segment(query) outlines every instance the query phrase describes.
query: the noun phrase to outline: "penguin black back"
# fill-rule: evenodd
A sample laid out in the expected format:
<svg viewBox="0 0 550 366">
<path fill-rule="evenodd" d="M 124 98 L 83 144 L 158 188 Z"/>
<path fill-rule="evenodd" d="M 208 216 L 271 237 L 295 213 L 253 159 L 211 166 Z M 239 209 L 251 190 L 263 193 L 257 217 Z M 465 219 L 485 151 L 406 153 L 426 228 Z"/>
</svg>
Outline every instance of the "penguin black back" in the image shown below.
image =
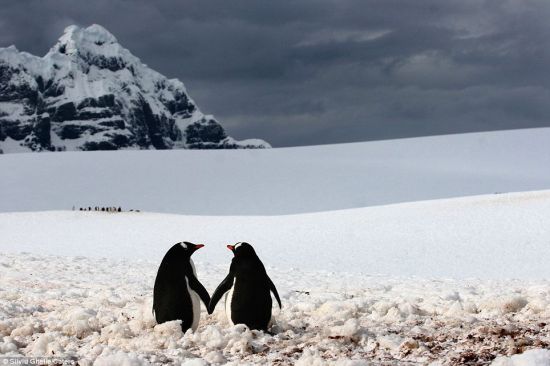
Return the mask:
<svg viewBox="0 0 550 366">
<path fill-rule="evenodd" d="M 226 313 L 230 322 L 234 324 L 245 324 L 251 329 L 267 330 L 271 318 L 272 304 L 271 293 L 272 291 L 280 307 L 281 303 L 277 290 L 275 286 L 267 274 L 264 266 L 251 245 L 247 243 L 238 243 L 234 246 L 230 245 L 226 246 L 234 253 L 229 273 L 215 291 L 212 297 L 209 308 L 209 313 L 213 312 L 216 305 L 224 293 L 230 291 L 226 299 Z"/>
<path fill-rule="evenodd" d="M 191 256 L 195 251 L 203 246 L 202 244 L 195 244 L 187 242 L 178 243 L 171 247 L 165 255 L 158 270 L 155 281 L 153 299 L 153 310 L 158 324 L 168 321 L 181 320 L 183 333 L 189 328 L 196 329 L 200 315 L 200 305 L 199 298 L 208 307 L 210 297 L 204 287 L 197 279 Z"/>
</svg>

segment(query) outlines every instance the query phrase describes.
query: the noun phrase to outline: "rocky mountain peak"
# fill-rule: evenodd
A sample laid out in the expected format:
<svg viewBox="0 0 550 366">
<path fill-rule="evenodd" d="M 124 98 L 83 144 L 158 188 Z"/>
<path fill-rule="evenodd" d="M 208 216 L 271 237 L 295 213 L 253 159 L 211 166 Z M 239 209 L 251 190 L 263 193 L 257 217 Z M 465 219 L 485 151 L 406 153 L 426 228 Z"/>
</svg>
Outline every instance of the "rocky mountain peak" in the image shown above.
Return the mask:
<svg viewBox="0 0 550 366">
<path fill-rule="evenodd" d="M 129 51 L 120 45 L 114 35 L 98 24 L 84 28 L 70 25 L 44 58 L 18 51 L 14 46 L 0 49 L 0 149 L 4 152 L 113 149 L 234 148 L 264 148 L 270 146 L 264 140 L 237 141 L 228 136 L 222 126 L 211 116 L 203 114 L 189 96 L 182 82 L 176 79 L 168 79 L 145 65 Z"/>
<path fill-rule="evenodd" d="M 108 31 L 100 25 L 95 24 L 85 28 L 80 28 L 74 25 L 65 28 L 64 33 L 59 39 L 58 42 L 54 48 L 59 51 L 59 48 L 64 47 L 67 49 L 61 53 L 71 54 L 80 48 L 93 49 L 100 51 L 105 47 L 113 45 L 118 45 L 117 39 Z"/>
<path fill-rule="evenodd" d="M 114 35 L 113 35 L 102 26 L 95 24 L 85 28 L 80 28 L 74 25 L 65 28 L 64 34 L 59 39 L 57 43 L 50 49 L 50 53 L 57 53 L 69 56 L 80 56 L 89 57 L 90 55 L 108 58 L 113 57 L 124 57 L 134 59 L 131 61 L 139 61 L 120 45 Z"/>
</svg>

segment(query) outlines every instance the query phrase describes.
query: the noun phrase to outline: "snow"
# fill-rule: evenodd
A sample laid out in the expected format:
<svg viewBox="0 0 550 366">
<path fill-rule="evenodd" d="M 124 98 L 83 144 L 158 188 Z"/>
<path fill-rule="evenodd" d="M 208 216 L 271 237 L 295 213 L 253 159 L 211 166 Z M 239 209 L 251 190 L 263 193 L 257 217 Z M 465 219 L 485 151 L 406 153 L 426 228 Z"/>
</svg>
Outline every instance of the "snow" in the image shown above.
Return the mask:
<svg viewBox="0 0 550 366">
<path fill-rule="evenodd" d="M 5 137 L 7 138 L 2 142 L 2 146 L 0 149 L 2 151 L 6 150 L 7 151 L 16 153 L 19 152 L 23 153 L 28 151 L 28 149 L 20 145 L 19 142 L 9 137 Z"/>
<path fill-rule="evenodd" d="M 80 152 L 3 155 L 0 160 L 0 171 L 7 172 L 0 180 L 0 192 L 7 192 L 0 201 L 0 212 L 52 210 L 66 210 L 74 206 L 120 206 L 145 211 L 202 215 L 276 215 L 344 209 L 403 202 L 481 194 L 548 189 L 550 180 L 550 148 L 550 128 L 533 129 L 440 136 L 347 144 L 258 150 L 220 151 L 156 151 Z"/>
<path fill-rule="evenodd" d="M 148 260 L 49 256 L 41 253 L 3 253 L 0 266 L 0 349 L 4 355 L 74 357 L 82 364 L 133 364 L 137 365 L 192 362 L 198 364 L 218 363 L 223 364 L 336 364 L 349 365 L 385 362 L 399 364 L 439 362 L 446 364 L 469 360 L 487 364 L 497 356 L 505 356 L 550 345 L 550 284 L 548 280 L 521 281 L 447 280 L 365 275 L 285 268 L 285 263 L 273 263 L 264 255 L 264 262 L 282 297 L 283 309 L 274 308 L 273 335 L 227 324 L 222 305 L 209 317 L 203 308 L 199 329 L 182 334 L 178 321 L 156 325 L 151 311 L 153 283 L 159 261 Z M 226 274 L 229 258 L 222 264 L 206 262 L 206 255 L 198 255 L 197 267 L 198 277 L 210 293 Z M 517 309 L 495 306 L 502 297 L 522 297 L 524 306 Z M 537 355 L 528 353 L 523 357 L 510 360 L 534 359 Z"/>
<path fill-rule="evenodd" d="M 2 112 L 0 115 L 17 115 L 19 116 L 24 114 L 24 108 L 21 104 L 9 102 L 0 102 L 0 111 Z"/>
<path fill-rule="evenodd" d="M 416 363 L 439 365 L 464 363 L 510 365 L 548 362 L 548 354 L 540 350 L 550 346 L 550 270 L 547 264 L 550 253 L 550 190 L 446 199 L 318 213 L 280 216 L 189 216 L 139 212 L 113 213 L 66 211 L 1 213 L 0 221 L 0 353 L 9 356 L 54 356 L 76 358 L 81 365 L 241 364 L 356 365 L 386 363 L 401 365 Z M 207 244 L 193 256 L 198 277 L 210 294 L 226 275 L 232 254 L 224 246 L 245 240 L 253 244 L 282 297 L 283 309 L 274 306 L 272 334 L 249 330 L 242 325 L 230 326 L 221 305 L 209 316 L 203 307 L 198 330 L 182 333 L 178 321 L 157 325 L 152 314 L 152 286 L 161 257 L 173 243 L 185 240 Z"/>
<path fill-rule="evenodd" d="M 82 47 L 85 47 L 85 51 L 89 51 L 104 55 L 107 57 L 119 56 L 123 51 L 116 39 L 113 35 L 100 25 L 95 24 L 83 29 L 74 25 L 69 26 L 64 30 L 64 34 L 59 38 L 58 45 L 62 45 L 66 46 L 66 54 L 75 54 L 82 50 Z"/>
<path fill-rule="evenodd" d="M 550 365 L 550 349 L 536 349 L 534 350 L 529 350 L 524 353 L 519 355 L 515 355 L 508 358 L 504 357 L 500 357 L 491 364 L 493 366 L 546 366 Z"/>
<path fill-rule="evenodd" d="M 470 278 L 550 278 L 550 268 L 547 264 L 550 252 L 547 240 L 550 235 L 550 190 L 524 193 L 491 195 L 411 203 L 299 215 L 275 216 L 187 216 L 131 212 L 111 213 L 70 211 L 0 214 L 0 251 L 17 243 L 18 250 L 55 255 L 126 258 L 145 258 L 161 260 L 167 245 L 186 240 L 208 244 L 199 253 L 217 264 L 227 261 L 228 251 L 218 249 L 236 242 L 247 241 L 256 246 L 261 256 L 267 258 L 274 265 L 281 263 L 289 267 L 316 270 L 320 268 L 337 273 L 345 268 L 347 272 L 408 276 Z M 314 247 L 316 260 L 310 260 Z"/>
<path fill-rule="evenodd" d="M 403 365 L 548 365 L 550 361 L 550 245 L 549 144 L 550 128 L 313 147 L 241 151 L 135 151 L 49 154 L 17 154 L 1 156 L 0 201 L 0 354 L 5 357 L 50 356 L 78 359 L 80 365 L 220 365 L 361 365 L 380 364 Z M 244 241 L 253 244 L 282 298 L 282 310 L 274 302 L 272 332 L 249 331 L 244 325 L 229 325 L 222 300 L 212 315 L 207 314 L 203 305 L 198 330 L 182 333 L 179 321 L 156 324 L 151 310 L 154 279 L 162 257 L 174 243 L 184 241 L 207 244 L 193 255 L 197 276 L 211 294 L 226 275 L 232 255 L 224 246 Z M 113 213 L 77 211 L 79 206 L 119 206 L 143 211 Z"/>
</svg>

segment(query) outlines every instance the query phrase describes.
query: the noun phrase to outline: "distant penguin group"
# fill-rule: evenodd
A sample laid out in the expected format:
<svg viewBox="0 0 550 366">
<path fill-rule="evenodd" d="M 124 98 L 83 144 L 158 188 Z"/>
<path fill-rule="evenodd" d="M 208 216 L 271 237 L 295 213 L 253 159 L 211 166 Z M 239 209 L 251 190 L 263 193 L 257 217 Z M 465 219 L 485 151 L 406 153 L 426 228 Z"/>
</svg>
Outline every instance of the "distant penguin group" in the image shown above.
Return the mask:
<svg viewBox="0 0 550 366">
<path fill-rule="evenodd" d="M 272 302 L 271 295 L 272 291 L 281 309 L 281 302 L 277 289 L 268 275 L 263 264 L 250 244 L 241 242 L 226 247 L 234 253 L 228 274 L 216 289 L 211 299 L 204 287 L 197 278 L 195 269 L 191 256 L 197 249 L 202 248 L 204 244 L 195 244 L 188 242 L 180 242 L 171 247 L 165 255 L 158 270 L 154 285 L 153 304 L 153 311 L 158 324 L 174 320 L 181 320 L 182 331 L 185 332 L 189 329 L 196 330 L 198 326 L 200 317 L 200 300 L 205 304 L 208 314 L 212 314 L 221 297 L 226 293 L 225 302 L 225 310 L 228 321 L 231 325 L 244 324 L 250 329 L 267 331 L 271 321 Z"/>
<path fill-rule="evenodd" d="M 119 208 L 113 206 L 111 207 L 104 207 L 96 206 L 92 208 L 91 206 L 87 207 L 81 207 L 80 206 L 79 211 L 92 211 L 111 212 L 122 212 L 122 208 L 121 207 L 117 207 Z M 75 208 L 74 205 L 72 209 L 74 212 Z"/>
</svg>

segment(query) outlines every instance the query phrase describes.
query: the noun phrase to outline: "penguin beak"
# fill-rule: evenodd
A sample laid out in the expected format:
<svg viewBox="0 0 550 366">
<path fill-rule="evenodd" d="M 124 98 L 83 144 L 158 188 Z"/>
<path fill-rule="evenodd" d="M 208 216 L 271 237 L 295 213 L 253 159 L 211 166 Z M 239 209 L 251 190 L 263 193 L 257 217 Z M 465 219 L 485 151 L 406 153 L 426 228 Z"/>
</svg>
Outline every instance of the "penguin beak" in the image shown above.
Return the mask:
<svg viewBox="0 0 550 366">
<path fill-rule="evenodd" d="M 195 244 L 195 250 L 199 249 L 205 246 L 204 244 Z"/>
<path fill-rule="evenodd" d="M 234 249 L 235 249 L 233 245 L 227 245 L 227 248 L 232 251 L 234 251 Z"/>
</svg>

